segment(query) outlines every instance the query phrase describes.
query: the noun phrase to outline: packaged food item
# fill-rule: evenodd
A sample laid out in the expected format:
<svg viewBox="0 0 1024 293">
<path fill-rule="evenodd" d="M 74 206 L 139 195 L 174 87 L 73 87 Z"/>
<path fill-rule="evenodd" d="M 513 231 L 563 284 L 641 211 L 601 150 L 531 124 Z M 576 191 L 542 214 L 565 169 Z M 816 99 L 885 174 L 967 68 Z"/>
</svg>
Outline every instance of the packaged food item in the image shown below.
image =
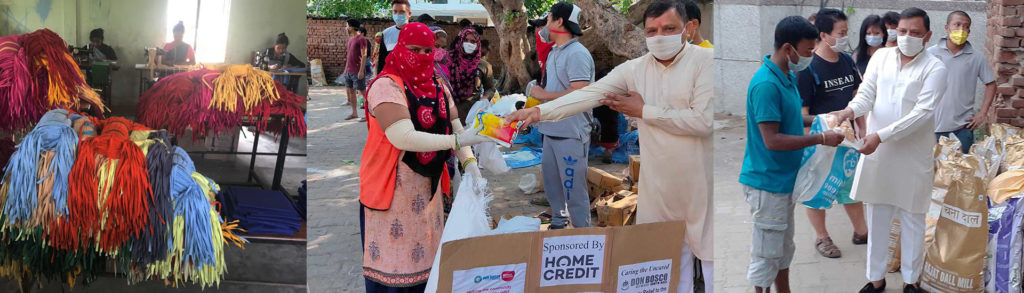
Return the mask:
<svg viewBox="0 0 1024 293">
<path fill-rule="evenodd" d="M 540 104 L 541 104 L 541 101 L 532 97 L 528 97 L 524 108 L 531 108 Z"/>
<path fill-rule="evenodd" d="M 508 124 L 505 123 L 504 119 L 488 112 L 479 112 L 473 128 L 480 128 L 482 125 L 482 129 L 478 134 L 491 138 L 498 144 L 505 147 L 510 147 L 512 142 L 518 135 L 518 129 L 522 122 L 518 121 Z"/>
<path fill-rule="evenodd" d="M 939 153 L 931 208 L 926 217 L 925 256 L 923 273 L 921 277 L 921 288 L 931 292 L 979 292 L 983 290 L 984 283 L 983 276 L 988 241 L 975 241 L 989 236 L 988 201 L 985 195 L 984 168 L 980 158 L 973 154 L 965 155 L 960 152 L 959 141 L 948 138 L 942 138 L 937 149 Z"/>
</svg>

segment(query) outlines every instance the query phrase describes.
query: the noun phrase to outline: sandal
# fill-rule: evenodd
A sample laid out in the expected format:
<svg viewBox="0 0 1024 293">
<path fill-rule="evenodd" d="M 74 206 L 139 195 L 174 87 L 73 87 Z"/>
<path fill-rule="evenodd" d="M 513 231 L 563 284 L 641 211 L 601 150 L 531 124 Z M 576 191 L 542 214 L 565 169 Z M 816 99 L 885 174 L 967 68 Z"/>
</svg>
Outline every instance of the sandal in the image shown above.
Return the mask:
<svg viewBox="0 0 1024 293">
<path fill-rule="evenodd" d="M 841 257 L 841 251 L 834 244 L 830 237 L 827 237 L 822 239 L 818 239 L 815 246 L 817 251 L 823 256 L 829 258 L 837 258 Z"/>
<path fill-rule="evenodd" d="M 862 235 L 857 235 L 859 234 L 854 233 L 852 237 L 852 240 L 853 244 L 858 245 L 862 245 L 867 243 L 868 238 L 868 234 L 866 233 Z"/>
<path fill-rule="evenodd" d="M 551 222 L 552 216 L 548 211 L 546 211 L 541 213 L 534 217 L 540 219 L 542 224 L 548 224 Z"/>
<path fill-rule="evenodd" d="M 348 116 L 345 120 L 350 120 L 359 118 L 359 116 L 357 115 L 352 115 Z"/>
</svg>

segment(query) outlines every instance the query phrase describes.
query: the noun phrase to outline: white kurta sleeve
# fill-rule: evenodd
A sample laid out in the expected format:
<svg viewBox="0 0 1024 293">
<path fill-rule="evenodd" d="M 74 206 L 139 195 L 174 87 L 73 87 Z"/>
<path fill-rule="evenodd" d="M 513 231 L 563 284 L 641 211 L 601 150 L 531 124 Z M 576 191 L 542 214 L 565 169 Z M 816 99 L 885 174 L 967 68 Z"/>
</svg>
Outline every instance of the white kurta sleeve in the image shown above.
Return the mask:
<svg viewBox="0 0 1024 293">
<path fill-rule="evenodd" d="M 947 70 L 940 62 L 926 72 L 918 99 L 913 109 L 906 115 L 889 125 L 881 129 L 877 132 L 882 142 L 886 142 L 892 139 L 897 139 L 924 126 L 933 127 L 925 124 L 934 114 L 934 110 L 939 99 L 944 93 L 946 89 L 947 75 Z"/>
<path fill-rule="evenodd" d="M 712 101 L 714 84 L 713 59 L 709 58 L 698 65 L 692 76 L 696 81 L 691 93 L 693 98 L 689 108 L 682 108 L 678 109 L 647 104 L 643 108 L 643 118 L 646 123 L 659 128 L 671 134 L 683 136 L 697 136 L 702 137 L 711 136 L 713 129 L 713 105 Z"/>
<path fill-rule="evenodd" d="M 556 121 L 571 117 L 575 115 L 596 107 L 600 106 L 599 101 L 604 98 L 604 93 L 626 94 L 628 90 L 628 82 L 632 81 L 628 75 L 633 72 L 632 60 L 618 66 L 603 78 L 583 88 L 576 90 L 557 99 L 542 104 L 537 106 L 540 110 L 540 117 L 542 121 Z"/>
<path fill-rule="evenodd" d="M 878 70 L 885 67 L 883 65 L 888 57 L 887 54 L 877 54 L 883 52 L 876 52 L 875 58 L 871 58 L 863 76 L 863 80 L 856 91 L 856 95 L 847 106 L 854 111 L 854 117 L 860 117 L 865 115 L 872 110 L 877 96 L 877 92 Z"/>
</svg>

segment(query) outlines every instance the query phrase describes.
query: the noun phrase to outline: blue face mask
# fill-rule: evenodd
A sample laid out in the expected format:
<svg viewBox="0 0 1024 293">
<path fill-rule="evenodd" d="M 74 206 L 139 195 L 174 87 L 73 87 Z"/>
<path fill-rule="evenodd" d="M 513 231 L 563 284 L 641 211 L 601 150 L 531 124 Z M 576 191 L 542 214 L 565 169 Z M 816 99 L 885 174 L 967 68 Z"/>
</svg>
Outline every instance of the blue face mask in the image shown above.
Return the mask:
<svg viewBox="0 0 1024 293">
<path fill-rule="evenodd" d="M 407 15 L 403 14 L 393 14 L 392 17 L 394 21 L 397 25 L 404 25 L 408 23 Z"/>
</svg>

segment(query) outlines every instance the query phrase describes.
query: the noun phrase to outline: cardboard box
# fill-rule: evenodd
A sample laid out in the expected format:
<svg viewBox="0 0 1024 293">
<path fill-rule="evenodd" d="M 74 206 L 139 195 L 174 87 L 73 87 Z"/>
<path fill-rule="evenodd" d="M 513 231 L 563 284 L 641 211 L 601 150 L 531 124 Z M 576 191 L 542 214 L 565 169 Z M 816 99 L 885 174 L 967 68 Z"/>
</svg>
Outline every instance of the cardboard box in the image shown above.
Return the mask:
<svg viewBox="0 0 1024 293">
<path fill-rule="evenodd" d="M 626 226 L 633 219 L 635 214 L 638 196 L 630 191 L 622 191 L 615 195 L 621 198 L 604 204 L 598 205 L 596 208 L 598 226 Z"/>
<path fill-rule="evenodd" d="M 629 178 L 634 182 L 639 182 L 640 166 L 640 155 L 630 155 L 629 158 L 628 168 L 629 172 Z"/>
<path fill-rule="evenodd" d="M 600 169 L 593 167 L 589 167 L 587 171 L 587 178 L 589 195 L 592 200 L 611 194 L 613 194 L 625 189 L 623 186 L 623 178 L 618 177 Z"/>
<path fill-rule="evenodd" d="M 438 292 L 521 292 L 536 293 L 559 292 L 675 292 L 679 282 L 680 268 L 680 254 L 684 233 L 683 222 L 664 222 L 624 227 L 569 229 L 507 234 L 479 237 L 448 242 L 442 245 L 439 270 Z"/>
</svg>

